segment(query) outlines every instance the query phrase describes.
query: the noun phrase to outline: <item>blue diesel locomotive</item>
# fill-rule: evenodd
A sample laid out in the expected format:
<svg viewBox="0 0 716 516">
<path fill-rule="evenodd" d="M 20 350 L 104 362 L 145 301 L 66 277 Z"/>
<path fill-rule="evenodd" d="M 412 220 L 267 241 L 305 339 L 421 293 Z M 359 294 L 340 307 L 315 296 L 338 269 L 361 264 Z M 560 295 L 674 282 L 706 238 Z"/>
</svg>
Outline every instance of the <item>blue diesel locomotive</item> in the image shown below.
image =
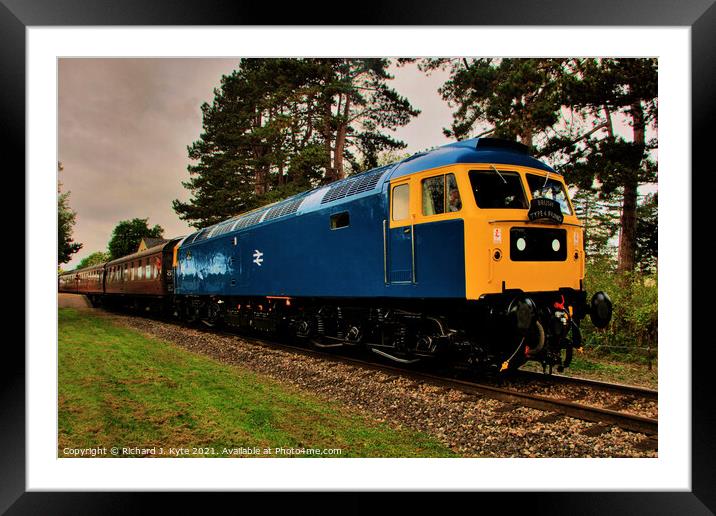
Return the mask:
<svg viewBox="0 0 716 516">
<path fill-rule="evenodd" d="M 582 227 L 577 218 L 562 177 L 549 166 L 530 156 L 525 145 L 492 138 L 477 138 L 449 144 L 390 165 L 370 170 L 199 230 L 173 246 L 171 309 L 179 317 L 274 334 L 290 334 L 323 347 L 362 346 L 401 363 L 442 357 L 478 368 L 515 369 L 530 359 L 540 362 L 547 369 L 568 367 L 573 348 L 581 345 L 579 323 L 588 313 L 597 327 L 604 327 L 611 319 L 611 301 L 600 291 L 588 303 L 583 283 L 585 262 Z"/>
</svg>

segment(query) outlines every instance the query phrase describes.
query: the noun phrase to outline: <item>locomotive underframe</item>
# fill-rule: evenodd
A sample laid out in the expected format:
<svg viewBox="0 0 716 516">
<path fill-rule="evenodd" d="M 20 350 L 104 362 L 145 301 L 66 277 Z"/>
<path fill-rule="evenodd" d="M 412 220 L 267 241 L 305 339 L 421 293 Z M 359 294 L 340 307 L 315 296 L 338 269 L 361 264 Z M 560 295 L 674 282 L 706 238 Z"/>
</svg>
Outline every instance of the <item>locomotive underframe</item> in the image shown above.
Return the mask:
<svg viewBox="0 0 716 516">
<path fill-rule="evenodd" d="M 426 299 L 292 298 L 279 296 L 273 297 L 175 296 L 170 310 L 174 316 L 189 322 L 202 322 L 210 326 L 221 325 L 242 331 L 277 337 L 297 338 L 322 348 L 343 347 L 364 347 L 380 355 L 402 363 L 410 363 L 425 360 L 443 361 L 480 370 L 516 369 L 529 360 L 539 361 L 545 369 L 568 367 L 573 348 L 581 345 L 580 322 L 588 310 L 585 291 L 562 289 L 554 292 L 525 293 L 517 290 L 489 295 L 475 301 L 455 299 L 431 300 Z"/>
</svg>

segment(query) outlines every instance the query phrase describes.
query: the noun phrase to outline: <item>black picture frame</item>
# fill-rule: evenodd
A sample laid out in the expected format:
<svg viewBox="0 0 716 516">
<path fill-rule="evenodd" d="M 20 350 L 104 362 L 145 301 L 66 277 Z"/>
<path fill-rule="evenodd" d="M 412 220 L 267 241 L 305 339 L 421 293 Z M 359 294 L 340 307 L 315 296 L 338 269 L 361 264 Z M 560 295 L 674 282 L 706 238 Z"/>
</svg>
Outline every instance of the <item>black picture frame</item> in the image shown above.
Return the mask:
<svg viewBox="0 0 716 516">
<path fill-rule="evenodd" d="M 682 26 L 691 28 L 692 114 L 692 168 L 708 175 L 713 167 L 705 163 L 714 141 L 714 123 L 710 120 L 716 103 L 716 64 L 716 7 L 713 0 L 691 0 L 673 3 L 666 0 L 642 0 L 626 2 L 619 0 L 558 0 L 552 1 L 504 0 L 497 2 L 416 3 L 403 1 L 386 4 L 363 3 L 342 21 L 355 25 L 443 25 Z M 25 170 L 25 114 L 26 28 L 30 26 L 143 25 L 273 25 L 296 24 L 301 20 L 310 25 L 337 24 L 320 13 L 336 12 L 327 6 L 303 3 L 283 4 L 281 8 L 267 3 L 235 3 L 212 0 L 184 0 L 179 6 L 170 0 L 95 0 L 91 2 L 76 0 L 0 0 L 0 103 L 3 121 L 0 125 L 1 140 L 19 160 L 14 169 Z M 452 494 L 449 507 L 469 506 L 473 510 L 494 505 L 532 513 L 637 514 L 712 514 L 716 509 L 716 445 L 714 405 L 711 382 L 713 338 L 708 337 L 692 346 L 692 490 L 688 492 L 489 493 L 469 494 Z M 145 512 L 150 494 L 128 493 L 26 492 L 25 391 L 25 351 L 14 338 L 14 346 L 6 339 L 3 373 L 0 378 L 0 512 L 11 514 L 81 514 Z M 352 493 L 342 499 L 339 511 L 330 502 L 334 497 L 324 497 L 320 508 L 311 503 L 311 512 L 366 512 L 382 506 L 382 496 Z M 181 493 L 162 494 L 163 509 L 188 511 L 186 496 Z M 427 502 L 422 494 L 403 495 L 405 511 L 412 506 L 428 510 L 435 501 Z M 692 254 L 692 249 L 684 249 L 685 266 L 700 272 L 708 257 Z M 698 303 L 695 297 L 683 301 L 692 305 L 692 321 L 704 317 L 708 302 Z M 294 508 L 302 506 L 304 495 L 297 494 L 284 503 Z M 21 174 L 15 174 L 15 191 L 25 191 Z M 688 352 L 691 342 L 669 342 Z M 254 502 L 253 495 L 241 493 L 242 504 Z M 685 181 L 694 179 L 689 171 L 683 171 Z M 684 335 L 691 334 L 691 328 L 685 328 Z M 14 292 L 25 292 L 20 286 Z"/>
</svg>

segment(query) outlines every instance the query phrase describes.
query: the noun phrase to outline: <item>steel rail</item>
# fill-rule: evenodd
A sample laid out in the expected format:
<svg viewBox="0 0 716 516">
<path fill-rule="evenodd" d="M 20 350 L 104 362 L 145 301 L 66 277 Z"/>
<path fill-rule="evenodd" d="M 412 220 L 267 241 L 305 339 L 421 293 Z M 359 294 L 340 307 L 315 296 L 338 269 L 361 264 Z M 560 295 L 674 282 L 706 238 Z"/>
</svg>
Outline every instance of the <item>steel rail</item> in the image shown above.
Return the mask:
<svg viewBox="0 0 716 516">
<path fill-rule="evenodd" d="M 623 394 L 628 394 L 654 400 L 658 399 L 658 391 L 644 387 L 639 386 L 608 382 L 580 377 L 574 377 L 561 374 L 555 374 L 549 375 L 542 373 L 530 371 L 519 370 L 514 372 L 516 378 L 524 378 L 528 380 L 533 380 L 564 384 L 598 388 L 612 391 Z"/>
<path fill-rule="evenodd" d="M 203 328 L 208 332 L 234 337 L 249 343 L 273 349 L 278 348 L 298 352 L 305 355 L 364 368 L 393 374 L 416 381 L 420 381 L 441 387 L 454 389 L 469 394 L 484 396 L 508 403 L 517 404 L 538 410 L 554 412 L 579 419 L 604 424 L 614 425 L 625 430 L 653 436 L 658 435 L 658 420 L 637 415 L 545 396 L 521 392 L 459 379 L 454 379 L 396 366 L 367 361 L 349 356 L 316 350 L 264 339 L 260 337 L 248 336 L 210 328 Z"/>
</svg>

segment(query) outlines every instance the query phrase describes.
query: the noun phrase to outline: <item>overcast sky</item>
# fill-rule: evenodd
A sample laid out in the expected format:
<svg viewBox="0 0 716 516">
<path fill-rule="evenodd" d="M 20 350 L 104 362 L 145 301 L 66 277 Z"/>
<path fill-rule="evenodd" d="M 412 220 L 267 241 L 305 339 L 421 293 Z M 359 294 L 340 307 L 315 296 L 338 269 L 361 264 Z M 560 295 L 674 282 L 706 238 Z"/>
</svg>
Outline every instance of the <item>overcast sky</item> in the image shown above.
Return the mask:
<svg viewBox="0 0 716 516">
<path fill-rule="evenodd" d="M 120 220 L 149 217 L 149 226 L 159 223 L 165 230 L 165 238 L 187 234 L 192 230 L 174 212 L 171 206 L 172 199 L 188 200 L 191 193 L 180 184 L 189 178 L 186 168 L 189 163 L 186 147 L 199 138 L 202 127 L 200 104 L 213 100 L 213 89 L 219 86 L 221 77 L 235 69 L 238 59 L 73 59 L 59 59 L 59 158 L 64 169 L 59 176 L 63 191 L 71 191 L 69 205 L 77 214 L 73 235 L 74 241 L 83 243 L 83 247 L 63 269 L 73 268 L 83 258 L 95 251 L 105 251 L 112 230 Z M 450 142 L 442 135 L 442 128 L 450 125 L 451 110 L 436 91 L 448 75 L 439 72 L 427 77 L 411 65 L 394 70 L 393 87 L 422 111 L 420 115 L 394 134 L 408 144 L 407 152 L 413 152 Z"/>
<path fill-rule="evenodd" d="M 66 59 L 59 59 L 59 157 L 64 169 L 59 175 L 63 191 L 71 191 L 69 205 L 77 214 L 72 238 L 84 246 L 63 269 L 74 268 L 82 258 L 96 251 L 105 251 L 112 231 L 119 221 L 135 218 L 148 218 L 149 225 L 160 224 L 164 229 L 166 238 L 192 233 L 191 228 L 174 213 L 171 203 L 175 199 L 188 200 L 191 193 L 180 184 L 189 178 L 187 146 L 199 138 L 202 128 L 200 104 L 211 101 L 222 77 L 235 69 L 239 59 L 172 58 L 156 59 Z M 406 152 L 413 153 L 450 142 L 441 131 L 452 122 L 452 110 L 436 91 L 448 77 L 447 72 L 437 71 L 426 77 L 414 64 L 400 68 L 392 67 L 393 87 L 422 112 L 408 124 L 396 131 L 395 136 L 408 144 Z M 629 138 L 631 132 L 624 117 L 615 117 L 615 131 Z M 656 191 L 655 185 L 642 191 Z"/>
</svg>

